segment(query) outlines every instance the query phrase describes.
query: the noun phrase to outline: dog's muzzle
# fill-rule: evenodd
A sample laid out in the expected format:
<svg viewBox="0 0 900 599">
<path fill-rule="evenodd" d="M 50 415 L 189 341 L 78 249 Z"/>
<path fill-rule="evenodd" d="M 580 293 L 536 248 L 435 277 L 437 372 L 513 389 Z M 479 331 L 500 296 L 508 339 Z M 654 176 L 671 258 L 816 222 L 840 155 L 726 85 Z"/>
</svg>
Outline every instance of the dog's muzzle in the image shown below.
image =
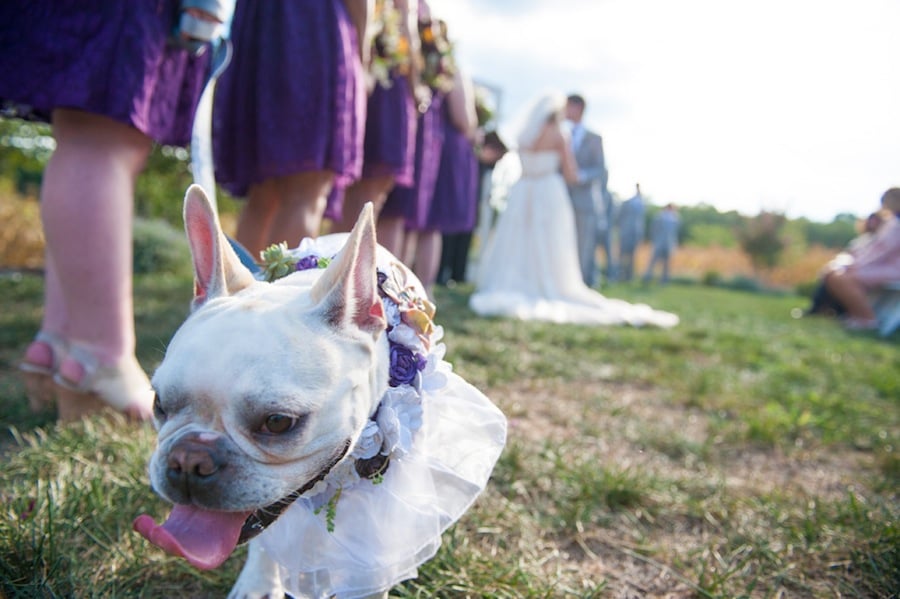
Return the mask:
<svg viewBox="0 0 900 599">
<path fill-rule="evenodd" d="M 298 489 L 268 506 L 258 509 L 247 518 L 242 528 L 237 544 L 240 545 L 252 539 L 261 533 L 279 517 L 295 500 L 315 486 L 319 482 L 341 461 L 350 449 L 351 442 L 348 438 L 342 448 L 329 463 L 326 467 L 321 470 L 315 477 Z"/>
</svg>

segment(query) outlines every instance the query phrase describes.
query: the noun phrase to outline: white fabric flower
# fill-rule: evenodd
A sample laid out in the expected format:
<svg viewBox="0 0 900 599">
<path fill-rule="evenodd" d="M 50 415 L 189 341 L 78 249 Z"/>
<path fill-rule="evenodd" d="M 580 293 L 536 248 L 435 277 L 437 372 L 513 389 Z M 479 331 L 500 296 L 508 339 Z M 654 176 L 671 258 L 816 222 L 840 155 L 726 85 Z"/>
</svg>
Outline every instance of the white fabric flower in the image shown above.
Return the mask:
<svg viewBox="0 0 900 599">
<path fill-rule="evenodd" d="M 443 344 L 434 345 L 432 352 L 427 356 L 426 365 L 421 373 L 422 377 L 422 389 L 427 392 L 434 392 L 444 387 L 448 381 L 448 376 L 452 370 L 452 366 L 443 360 L 447 347 Z"/>
<path fill-rule="evenodd" d="M 389 389 L 383 398 L 377 414 L 377 421 L 384 438 L 382 453 L 386 455 L 397 453 L 402 455 L 408 452 L 412 444 L 413 435 L 422 425 L 422 412 L 421 399 L 414 389 L 407 386 L 403 386 Z"/>
<path fill-rule="evenodd" d="M 320 495 L 326 492 L 329 488 L 329 484 L 327 481 L 327 475 L 326 478 L 318 481 L 313 487 L 303 494 L 304 497 L 312 498 L 316 498 Z"/>
<path fill-rule="evenodd" d="M 350 488 L 360 481 L 360 477 L 356 470 L 355 464 L 355 460 L 347 459 L 342 461 L 332 469 L 325 479 L 329 485 L 329 490 L 335 492 L 339 489 Z"/>
<path fill-rule="evenodd" d="M 316 251 L 316 240 L 312 239 L 308 237 L 304 237 L 295 249 L 291 250 L 291 254 L 297 259 L 303 258 L 311 255 L 320 256 L 320 252 Z"/>
<path fill-rule="evenodd" d="M 369 420 L 363 430 L 351 455 L 353 457 L 357 459 L 368 459 L 374 457 L 381 450 L 384 438 L 380 428 L 376 422 Z"/>
<path fill-rule="evenodd" d="M 386 320 L 388 325 L 392 327 L 397 327 L 401 322 L 401 315 L 398 305 L 391 300 L 385 300 L 383 302 Z"/>
<path fill-rule="evenodd" d="M 389 339 L 395 343 L 402 345 L 414 352 L 425 355 L 426 351 L 424 345 L 414 329 L 407 325 L 402 323 L 395 326 L 388 334 Z"/>
</svg>

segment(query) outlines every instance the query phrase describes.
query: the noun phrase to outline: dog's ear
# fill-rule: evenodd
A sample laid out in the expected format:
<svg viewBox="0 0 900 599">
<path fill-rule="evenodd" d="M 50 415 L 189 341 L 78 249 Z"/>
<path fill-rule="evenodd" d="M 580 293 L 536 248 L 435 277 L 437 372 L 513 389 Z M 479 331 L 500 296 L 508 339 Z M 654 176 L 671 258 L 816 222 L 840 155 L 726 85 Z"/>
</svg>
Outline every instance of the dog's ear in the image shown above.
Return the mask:
<svg viewBox="0 0 900 599">
<path fill-rule="evenodd" d="M 386 328 L 386 321 L 382 303 L 377 290 L 376 251 L 377 247 L 372 203 L 366 203 L 345 245 L 315 284 L 310 293 L 313 301 L 322 308 L 327 322 L 336 327 L 352 324 L 363 330 L 376 334 Z"/>
<path fill-rule="evenodd" d="M 191 307 L 195 310 L 211 298 L 232 294 L 252 284 L 255 279 L 248 269 L 242 264 L 222 232 L 216 213 L 202 188 L 195 184 L 188 188 L 184 202 L 184 217 L 185 227 L 192 255 L 195 278 L 195 292 Z"/>
</svg>

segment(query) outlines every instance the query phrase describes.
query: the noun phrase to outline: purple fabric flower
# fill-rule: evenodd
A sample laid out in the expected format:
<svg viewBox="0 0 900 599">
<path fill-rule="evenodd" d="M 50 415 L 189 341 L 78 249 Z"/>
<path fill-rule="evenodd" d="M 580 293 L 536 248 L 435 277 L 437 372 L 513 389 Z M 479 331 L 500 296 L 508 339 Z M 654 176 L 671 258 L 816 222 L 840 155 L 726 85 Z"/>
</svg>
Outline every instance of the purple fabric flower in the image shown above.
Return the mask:
<svg viewBox="0 0 900 599">
<path fill-rule="evenodd" d="M 302 258 L 297 262 L 296 269 L 298 271 L 306 270 L 310 269 L 314 269 L 318 267 L 318 258 L 313 255 L 309 255 Z"/>
<path fill-rule="evenodd" d="M 406 347 L 398 344 L 390 343 L 390 368 L 389 372 L 390 380 L 390 385 L 394 387 L 404 384 L 410 384 L 415 380 L 416 374 L 426 366 L 427 362 L 422 356 L 416 354 Z"/>
</svg>

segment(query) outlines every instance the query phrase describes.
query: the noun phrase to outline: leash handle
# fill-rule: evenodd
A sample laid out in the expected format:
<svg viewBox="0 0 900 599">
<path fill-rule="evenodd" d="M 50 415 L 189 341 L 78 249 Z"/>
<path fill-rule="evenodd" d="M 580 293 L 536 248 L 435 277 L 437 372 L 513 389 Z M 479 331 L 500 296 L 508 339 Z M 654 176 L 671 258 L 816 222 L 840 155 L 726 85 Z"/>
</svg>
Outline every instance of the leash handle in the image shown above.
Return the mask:
<svg viewBox="0 0 900 599">
<path fill-rule="evenodd" d="M 217 79 L 229 64 L 232 54 L 232 48 L 230 40 L 226 38 L 218 43 L 214 44 L 210 68 L 210 73 L 201 95 L 194 117 L 191 139 L 191 167 L 194 182 L 202 187 L 209 198 L 213 209 L 217 211 L 216 189 L 211 134 L 213 101 L 215 86 Z"/>
</svg>

